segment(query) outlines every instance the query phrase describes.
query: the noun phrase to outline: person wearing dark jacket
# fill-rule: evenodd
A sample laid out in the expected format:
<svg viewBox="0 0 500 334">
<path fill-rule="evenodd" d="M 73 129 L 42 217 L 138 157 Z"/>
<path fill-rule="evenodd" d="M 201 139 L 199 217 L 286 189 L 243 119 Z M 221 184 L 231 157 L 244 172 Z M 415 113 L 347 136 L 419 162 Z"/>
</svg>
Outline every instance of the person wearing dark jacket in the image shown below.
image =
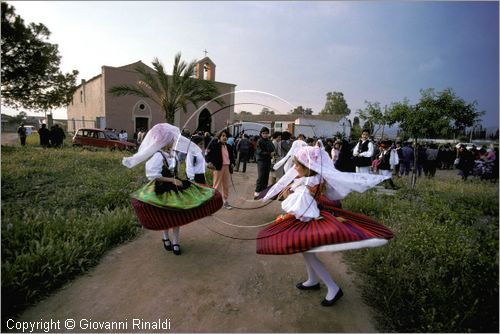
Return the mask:
<svg viewBox="0 0 500 334">
<path fill-rule="evenodd" d="M 21 145 L 24 146 L 26 145 L 26 142 L 27 132 L 23 122 L 21 124 L 17 131 L 18 134 L 20 139 Z"/>
<path fill-rule="evenodd" d="M 472 152 L 468 150 L 464 144 L 463 144 L 459 146 L 458 155 L 458 160 L 457 169 L 459 169 L 463 180 L 466 181 L 468 177 L 472 172 L 474 165 L 474 157 Z"/>
<path fill-rule="evenodd" d="M 374 147 L 373 143 L 369 139 L 370 133 L 366 128 L 362 133 L 361 137 L 356 145 L 353 150 L 354 161 L 356 168 L 356 173 L 364 173 L 369 174 L 371 167 L 372 157 L 374 154 Z"/>
<path fill-rule="evenodd" d="M 233 172 L 233 167 L 235 163 L 232 146 L 227 143 L 229 133 L 225 130 L 221 130 L 217 136 L 218 140 L 210 143 L 207 149 L 206 159 L 208 168 L 213 170 L 213 186 L 222 193 L 224 203 L 223 205 L 225 209 L 232 209 L 228 202 L 229 192 L 230 176 Z"/>
<path fill-rule="evenodd" d="M 248 135 L 244 134 L 243 133 L 241 138 L 238 142 L 236 146 L 237 157 L 236 162 L 236 169 L 234 169 L 238 172 L 239 171 L 240 163 L 242 163 L 242 172 L 245 173 L 250 151 L 251 145 Z"/>
<path fill-rule="evenodd" d="M 46 124 L 42 124 L 40 129 L 38 131 L 40 139 L 40 145 L 45 148 L 47 148 L 50 144 L 50 131 L 51 130 L 47 129 Z"/>
<path fill-rule="evenodd" d="M 255 154 L 257 163 L 258 172 L 258 176 L 256 182 L 256 186 L 254 196 L 256 199 L 259 195 L 259 193 L 268 187 L 269 177 L 271 169 L 271 158 L 275 155 L 275 151 L 273 143 L 269 139 L 269 130 L 267 127 L 263 127 L 260 132 L 260 137 L 256 145 L 256 150 Z"/>
<path fill-rule="evenodd" d="M 396 164 L 397 160 L 398 161 L 396 149 L 392 149 L 392 141 L 386 140 L 381 142 L 379 146 L 380 152 L 377 158 L 379 161 L 378 167 L 378 171 L 379 175 L 387 176 L 392 177 L 392 170 Z M 394 184 L 392 178 L 384 180 L 385 188 L 399 189 L 399 187 Z"/>
<path fill-rule="evenodd" d="M 351 147 L 348 141 L 344 139 L 343 138 L 340 145 L 339 154 L 339 155 L 335 163 L 335 169 L 336 167 L 339 171 L 346 172 L 350 172 L 354 173 L 356 171 L 353 159 Z"/>
</svg>

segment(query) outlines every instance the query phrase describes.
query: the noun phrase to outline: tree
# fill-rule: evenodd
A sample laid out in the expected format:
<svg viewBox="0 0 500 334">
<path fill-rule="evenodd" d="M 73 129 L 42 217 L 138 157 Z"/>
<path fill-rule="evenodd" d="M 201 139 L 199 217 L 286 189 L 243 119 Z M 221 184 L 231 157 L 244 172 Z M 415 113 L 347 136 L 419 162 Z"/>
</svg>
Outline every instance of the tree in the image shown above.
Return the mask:
<svg viewBox="0 0 500 334">
<path fill-rule="evenodd" d="M 290 111 L 291 116 L 292 115 L 312 115 L 313 113 L 313 112 L 312 108 L 305 108 L 304 110 L 303 106 L 299 106 Z"/>
<path fill-rule="evenodd" d="M 274 111 L 267 108 L 267 107 L 263 107 L 261 112 L 260 115 L 275 115 Z"/>
<path fill-rule="evenodd" d="M 158 103 L 165 113 L 166 123 L 174 124 L 175 115 L 176 111 L 182 109 L 186 114 L 188 103 L 192 103 L 197 109 L 199 103 L 212 100 L 221 106 L 225 104 L 218 96 L 220 95 L 216 87 L 212 82 L 205 80 L 200 80 L 193 77 L 195 73 L 196 59 L 188 64 L 182 60 L 180 51 L 175 57 L 172 73 L 172 75 L 167 75 L 162 64 L 158 58 L 154 58 L 152 63 L 154 70 L 144 66 L 138 66 L 134 69 L 143 77 L 134 85 L 120 85 L 110 88 L 108 92 L 116 96 L 132 95 L 149 98 Z"/>
<path fill-rule="evenodd" d="M 353 124 L 352 129 L 351 127 L 351 132 L 350 136 L 351 140 L 356 141 L 360 138 L 362 133 L 362 129 L 359 124 Z"/>
<path fill-rule="evenodd" d="M 348 116 L 352 110 L 349 109 L 342 92 L 329 92 L 326 94 L 327 98 L 324 109 L 320 113 L 320 115 L 337 115 Z"/>
<path fill-rule="evenodd" d="M 252 113 L 248 111 L 241 110 L 239 114 L 239 115 L 243 116 L 244 115 L 252 115 Z"/>
<path fill-rule="evenodd" d="M 15 13 L 14 7 L 2 1 L 1 6 L 1 46 L 2 50 L 1 77 L 2 104 L 18 109 L 21 107 L 37 111 L 65 106 L 70 102 L 76 88 L 75 84 L 78 71 L 74 70 L 70 73 L 63 74 L 59 68 L 61 57 L 58 50 L 58 45 L 47 42 L 51 32 L 42 24 L 30 23 L 27 27 L 23 19 Z"/>
<path fill-rule="evenodd" d="M 302 106 L 299 106 L 290 111 L 290 114 L 295 115 L 304 115 L 305 110 L 304 109 Z"/>
<path fill-rule="evenodd" d="M 405 134 L 413 138 L 415 148 L 419 138 L 434 138 L 443 136 L 452 131 L 463 131 L 466 126 L 470 126 L 480 121 L 480 117 L 485 112 L 476 112 L 476 102 L 467 103 L 462 99 L 456 96 L 452 89 L 449 88 L 437 93 L 431 88 L 425 90 L 421 90 L 421 97 L 418 103 L 414 106 L 410 105 L 408 99 L 405 98 L 402 102 L 393 103 L 389 109 L 388 114 L 389 119 L 388 124 L 392 125 L 399 122 L 399 126 Z M 414 167 L 412 178 L 412 188 L 416 185 L 416 179 L 415 169 Z"/>
<path fill-rule="evenodd" d="M 374 137 L 380 129 L 382 131 L 381 137 L 384 137 L 385 126 L 389 121 L 390 116 L 390 112 L 385 107 L 383 113 L 379 102 L 371 102 L 365 100 L 366 105 L 364 109 L 358 109 L 357 113 L 358 113 L 360 118 L 365 121 L 364 128 L 369 130 Z"/>
</svg>

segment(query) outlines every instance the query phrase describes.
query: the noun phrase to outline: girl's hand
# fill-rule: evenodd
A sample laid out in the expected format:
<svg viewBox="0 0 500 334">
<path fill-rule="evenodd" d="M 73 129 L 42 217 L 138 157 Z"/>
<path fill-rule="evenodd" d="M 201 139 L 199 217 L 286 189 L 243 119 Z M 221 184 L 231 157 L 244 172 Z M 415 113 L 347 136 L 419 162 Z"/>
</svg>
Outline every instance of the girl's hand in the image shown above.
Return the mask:
<svg viewBox="0 0 500 334">
<path fill-rule="evenodd" d="M 163 182 L 168 182 L 172 183 L 177 186 L 179 187 L 182 186 L 182 181 L 174 178 L 164 177 L 160 177 L 156 180 Z"/>
<path fill-rule="evenodd" d="M 213 162 L 208 162 L 207 164 L 207 168 L 209 169 L 213 169 L 211 170 L 215 169 L 215 166 L 211 163 Z"/>
</svg>

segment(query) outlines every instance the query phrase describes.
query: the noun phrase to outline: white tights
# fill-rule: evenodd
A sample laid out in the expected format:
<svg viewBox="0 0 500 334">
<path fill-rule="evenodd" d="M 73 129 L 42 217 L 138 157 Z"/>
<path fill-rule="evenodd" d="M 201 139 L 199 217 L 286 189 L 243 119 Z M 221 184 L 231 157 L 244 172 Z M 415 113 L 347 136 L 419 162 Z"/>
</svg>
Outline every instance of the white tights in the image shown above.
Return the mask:
<svg viewBox="0 0 500 334">
<path fill-rule="evenodd" d="M 318 277 L 322 280 L 327 287 L 328 291 L 326 297 L 327 301 L 333 299 L 339 290 L 339 288 L 333 280 L 325 267 L 322 263 L 317 257 L 315 253 L 308 253 L 304 252 L 303 255 L 305 260 L 308 276 L 308 280 L 302 284 L 309 287 L 318 283 Z"/>
<path fill-rule="evenodd" d="M 179 244 L 179 241 L 180 227 L 174 227 L 176 228 L 172 228 L 172 244 Z M 168 230 L 163 230 L 163 239 L 169 239 Z"/>
</svg>

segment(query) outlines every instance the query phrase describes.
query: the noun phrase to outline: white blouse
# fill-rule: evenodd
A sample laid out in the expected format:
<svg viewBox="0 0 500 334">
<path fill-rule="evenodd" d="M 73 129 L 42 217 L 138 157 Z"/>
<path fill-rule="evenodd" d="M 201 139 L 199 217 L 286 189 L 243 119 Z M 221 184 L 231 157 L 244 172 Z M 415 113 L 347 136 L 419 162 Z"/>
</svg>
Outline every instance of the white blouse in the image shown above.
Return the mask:
<svg viewBox="0 0 500 334">
<path fill-rule="evenodd" d="M 175 158 L 169 155 L 167 152 L 161 151 L 163 153 L 157 152 L 146 162 L 145 166 L 145 170 L 146 176 L 149 180 L 153 180 L 161 176 L 162 168 L 164 160 L 163 154 L 167 160 L 170 169 L 173 169 L 175 166 Z"/>
<path fill-rule="evenodd" d="M 199 153 L 193 154 L 192 152 L 188 152 L 186 159 L 186 174 L 189 179 L 194 179 L 195 174 L 205 174 L 206 166 L 205 157 L 204 159 L 203 153 Z M 196 163 L 193 163 L 194 157 L 196 157 Z"/>
<path fill-rule="evenodd" d="M 321 181 L 320 175 L 316 175 L 311 177 L 302 177 L 294 180 L 290 188 L 293 192 L 281 204 L 282 209 L 288 213 L 292 214 L 301 221 L 306 222 L 314 218 L 318 218 L 320 214 L 316 201 L 310 192 L 308 187 L 312 187 L 319 184 Z"/>
</svg>

